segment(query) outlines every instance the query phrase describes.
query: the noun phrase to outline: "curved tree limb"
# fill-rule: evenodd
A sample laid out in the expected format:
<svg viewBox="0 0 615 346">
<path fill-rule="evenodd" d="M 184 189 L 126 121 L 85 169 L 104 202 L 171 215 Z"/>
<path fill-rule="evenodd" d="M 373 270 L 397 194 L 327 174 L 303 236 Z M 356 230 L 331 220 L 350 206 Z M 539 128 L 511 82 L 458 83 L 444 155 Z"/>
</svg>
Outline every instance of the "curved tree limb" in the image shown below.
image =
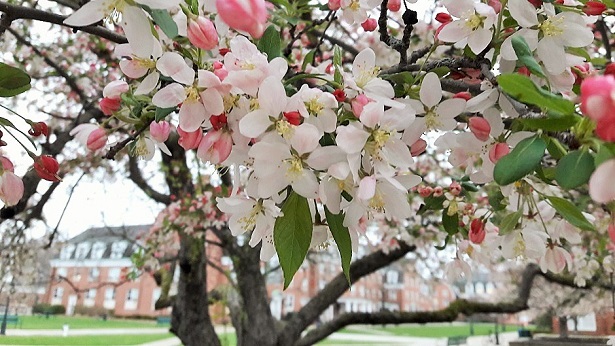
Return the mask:
<svg viewBox="0 0 615 346">
<path fill-rule="evenodd" d="M 398 312 L 384 311 L 373 313 L 346 313 L 319 327 L 309 333 L 295 343 L 295 346 L 304 346 L 311 345 L 323 339 L 344 327 L 353 324 L 389 324 L 412 323 L 443 322 L 450 322 L 456 320 L 459 314 L 470 315 L 481 313 L 514 313 L 528 309 L 528 302 L 534 279 L 541 272 L 536 264 L 530 264 L 524 270 L 520 284 L 517 297 L 512 301 L 495 303 L 477 302 L 460 299 L 454 301 L 447 308 L 436 311 L 408 312 Z"/>
<path fill-rule="evenodd" d="M 138 162 L 137 158 L 133 156 L 129 156 L 128 166 L 129 170 L 129 179 L 135 183 L 146 195 L 155 201 L 167 205 L 171 204 L 171 200 L 169 195 L 161 193 L 157 191 L 149 185 L 143 176 L 141 171 L 138 166 Z"/>
<path fill-rule="evenodd" d="M 336 302 L 338 298 L 346 292 L 349 288 L 348 283 L 344 274 L 341 273 L 332 280 L 314 297 L 302 308 L 297 313 L 290 315 L 282 332 L 282 337 L 293 341 L 299 339 L 300 334 L 304 330 L 311 324 L 331 305 Z M 400 243 L 400 247 L 385 253 L 381 250 L 364 257 L 353 262 L 350 268 L 350 276 L 352 283 L 365 276 L 402 258 L 408 253 L 416 249 L 415 245 L 409 245 L 404 243 Z M 287 342 L 288 345 L 293 342 Z"/>
<path fill-rule="evenodd" d="M 0 1 L 0 12 L 3 12 L 13 20 L 22 19 L 28 19 L 51 23 L 71 28 L 75 31 L 81 31 L 107 39 L 115 43 L 127 43 L 126 37 L 100 26 L 94 25 L 82 27 L 75 27 L 67 25 L 63 22 L 66 17 L 61 15 L 50 13 L 45 11 L 32 8 L 14 5 Z"/>
</svg>

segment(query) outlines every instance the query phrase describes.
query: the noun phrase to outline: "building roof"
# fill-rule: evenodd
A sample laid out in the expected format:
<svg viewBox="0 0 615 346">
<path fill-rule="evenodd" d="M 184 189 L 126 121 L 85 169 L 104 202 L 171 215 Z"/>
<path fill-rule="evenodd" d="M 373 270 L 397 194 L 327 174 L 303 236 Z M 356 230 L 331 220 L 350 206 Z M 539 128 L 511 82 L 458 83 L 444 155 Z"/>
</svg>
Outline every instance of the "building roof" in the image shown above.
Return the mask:
<svg viewBox="0 0 615 346">
<path fill-rule="evenodd" d="M 91 228 L 76 236 L 67 241 L 56 258 L 62 260 L 112 259 L 129 258 L 134 252 L 136 248 L 135 245 L 139 237 L 150 229 L 152 225 L 136 225 L 132 226 L 112 227 L 103 227 Z"/>
</svg>

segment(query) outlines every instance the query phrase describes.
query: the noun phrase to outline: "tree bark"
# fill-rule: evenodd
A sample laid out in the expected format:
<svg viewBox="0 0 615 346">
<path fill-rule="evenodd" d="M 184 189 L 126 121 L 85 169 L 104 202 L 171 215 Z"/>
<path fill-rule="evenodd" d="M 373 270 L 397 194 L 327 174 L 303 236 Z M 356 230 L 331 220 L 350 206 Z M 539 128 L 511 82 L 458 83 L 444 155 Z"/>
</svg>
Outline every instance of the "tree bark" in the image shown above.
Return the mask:
<svg viewBox="0 0 615 346">
<path fill-rule="evenodd" d="M 213 346 L 219 346 L 220 342 L 214 329 L 209 313 L 206 286 L 206 272 L 205 249 L 203 241 L 181 234 L 179 258 L 180 268 L 180 276 L 178 286 L 178 293 L 172 310 L 171 331 L 178 336 L 184 345 L 190 346 L 194 345 Z"/>
<path fill-rule="evenodd" d="M 235 258 L 234 264 L 237 277 L 237 284 L 243 307 L 237 341 L 237 346 L 250 346 L 254 345 L 263 346 L 276 346 L 278 343 L 278 336 L 276 330 L 276 323 L 271 313 L 266 286 L 265 276 L 261 273 L 260 256 L 260 246 L 252 248 L 245 244 L 238 252 L 239 256 Z"/>
</svg>

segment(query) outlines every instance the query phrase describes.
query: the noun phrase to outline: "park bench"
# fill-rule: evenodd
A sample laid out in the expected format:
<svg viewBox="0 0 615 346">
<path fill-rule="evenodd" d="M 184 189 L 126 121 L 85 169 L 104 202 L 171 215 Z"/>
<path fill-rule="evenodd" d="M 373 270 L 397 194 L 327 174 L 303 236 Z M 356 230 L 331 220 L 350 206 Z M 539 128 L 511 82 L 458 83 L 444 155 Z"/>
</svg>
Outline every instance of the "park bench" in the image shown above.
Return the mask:
<svg viewBox="0 0 615 346">
<path fill-rule="evenodd" d="M 467 342 L 467 336 L 453 336 L 448 338 L 447 343 L 448 346 L 459 345 L 465 345 Z"/>
<path fill-rule="evenodd" d="M 22 325 L 22 322 L 17 315 L 7 315 L 6 318 L 6 323 L 8 324 L 12 324 L 16 326 L 19 325 L 20 329 Z M 0 315 L 0 323 L 3 321 L 4 317 L 5 316 Z"/>
<path fill-rule="evenodd" d="M 520 329 L 519 328 L 518 333 L 519 338 L 532 338 L 532 334 L 531 330 L 524 329 Z"/>
<path fill-rule="evenodd" d="M 156 323 L 157 325 L 170 324 L 171 320 L 171 317 L 169 316 L 160 316 L 156 318 Z"/>
</svg>

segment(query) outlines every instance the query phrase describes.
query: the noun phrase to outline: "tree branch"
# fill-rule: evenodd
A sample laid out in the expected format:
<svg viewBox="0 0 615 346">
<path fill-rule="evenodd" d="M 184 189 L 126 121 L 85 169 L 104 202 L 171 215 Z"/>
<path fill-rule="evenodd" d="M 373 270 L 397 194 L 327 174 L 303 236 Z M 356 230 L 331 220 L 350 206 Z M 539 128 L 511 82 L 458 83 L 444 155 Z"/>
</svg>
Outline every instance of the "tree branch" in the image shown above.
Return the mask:
<svg viewBox="0 0 615 346">
<path fill-rule="evenodd" d="M 64 24 L 65 16 L 55 14 L 32 8 L 14 5 L 9 4 L 5 2 L 0 2 L 0 11 L 8 15 L 12 20 L 21 19 L 28 19 L 46 22 L 72 28 L 75 32 L 79 30 L 103 38 L 107 39 L 115 43 L 128 43 L 125 37 L 103 27 L 95 25 L 80 27 L 75 27 Z"/>
<path fill-rule="evenodd" d="M 137 157 L 129 156 L 128 166 L 129 170 L 129 179 L 135 183 L 144 193 L 155 201 L 167 205 L 171 204 L 171 200 L 169 195 L 161 193 L 152 188 L 147 182 L 144 178 L 141 171 L 138 166 L 138 162 Z"/>
<path fill-rule="evenodd" d="M 300 310 L 295 314 L 291 314 L 282 333 L 285 337 L 289 337 L 293 340 L 297 340 L 301 332 L 307 328 L 312 323 L 349 288 L 348 283 L 344 274 L 341 273 L 332 280 L 314 297 Z M 350 268 L 350 276 L 352 283 L 367 275 L 398 260 L 417 248 L 413 245 L 409 245 L 404 243 L 400 243 L 400 247 L 385 253 L 381 250 L 364 257 L 353 262 Z"/>
<path fill-rule="evenodd" d="M 450 322 L 456 320 L 459 314 L 470 315 L 481 313 L 514 313 L 528 309 L 528 302 L 534 279 L 541 272 L 536 264 L 530 264 L 524 270 L 517 297 L 512 302 L 487 303 L 470 301 L 463 299 L 454 300 L 447 308 L 436 311 L 408 312 L 398 312 L 384 311 L 373 313 L 346 313 L 319 327 L 312 331 L 295 343 L 295 346 L 304 346 L 311 345 L 323 339 L 342 328 L 352 324 L 389 324 L 412 323 L 443 322 Z"/>
</svg>

